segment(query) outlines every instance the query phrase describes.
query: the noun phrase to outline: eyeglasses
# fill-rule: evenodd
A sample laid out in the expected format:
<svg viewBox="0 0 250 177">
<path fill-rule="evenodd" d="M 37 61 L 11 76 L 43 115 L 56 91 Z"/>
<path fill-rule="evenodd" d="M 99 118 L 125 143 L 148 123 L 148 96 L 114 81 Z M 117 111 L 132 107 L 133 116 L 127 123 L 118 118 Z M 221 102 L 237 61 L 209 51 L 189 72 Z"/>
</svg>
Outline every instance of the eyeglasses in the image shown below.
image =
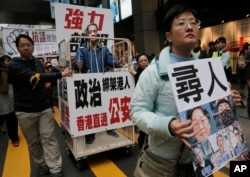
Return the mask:
<svg viewBox="0 0 250 177">
<path fill-rule="evenodd" d="M 88 32 L 89 34 L 94 33 L 96 34 L 97 32 L 97 30 L 88 30 Z"/>
<path fill-rule="evenodd" d="M 17 47 L 22 48 L 28 47 L 28 48 L 34 45 L 31 44 L 21 44 Z"/>
<path fill-rule="evenodd" d="M 192 27 L 197 27 L 198 28 L 200 26 L 201 22 L 199 19 L 192 19 L 190 20 L 178 20 L 178 21 L 174 23 L 176 27 L 180 28 L 184 28 L 188 26 L 189 25 Z"/>
</svg>

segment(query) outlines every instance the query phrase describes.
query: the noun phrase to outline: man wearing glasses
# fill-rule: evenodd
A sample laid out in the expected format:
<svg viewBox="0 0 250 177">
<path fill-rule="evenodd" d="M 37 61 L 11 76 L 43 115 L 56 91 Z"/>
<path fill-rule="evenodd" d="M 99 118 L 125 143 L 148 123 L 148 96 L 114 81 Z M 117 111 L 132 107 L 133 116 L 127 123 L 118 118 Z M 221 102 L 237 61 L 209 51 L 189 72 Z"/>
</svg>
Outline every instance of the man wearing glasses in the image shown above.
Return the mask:
<svg viewBox="0 0 250 177">
<path fill-rule="evenodd" d="M 51 177 L 62 177 L 62 158 L 54 132 L 54 120 L 48 95 L 45 85 L 46 82 L 51 82 L 63 77 L 71 76 L 72 72 L 71 68 L 66 68 L 61 73 L 61 71 L 53 73 L 45 73 L 44 68 L 38 58 L 33 56 L 34 48 L 34 42 L 30 36 L 22 34 L 20 34 L 15 41 L 17 49 L 20 53 L 20 57 L 16 57 L 11 60 L 8 66 L 10 82 L 13 84 L 14 98 L 14 109 L 24 136 L 28 144 L 29 154 L 32 160 L 39 165 L 39 174 L 44 175 L 51 174 Z"/>
</svg>

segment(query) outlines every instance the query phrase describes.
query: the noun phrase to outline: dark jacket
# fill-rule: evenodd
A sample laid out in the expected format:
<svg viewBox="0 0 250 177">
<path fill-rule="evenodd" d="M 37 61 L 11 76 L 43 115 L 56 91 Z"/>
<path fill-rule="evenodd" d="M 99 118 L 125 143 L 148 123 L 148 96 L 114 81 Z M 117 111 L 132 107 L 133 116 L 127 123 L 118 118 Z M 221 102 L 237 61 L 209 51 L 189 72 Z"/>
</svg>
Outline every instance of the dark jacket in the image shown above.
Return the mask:
<svg viewBox="0 0 250 177">
<path fill-rule="evenodd" d="M 59 78 L 63 77 L 60 72 L 54 73 L 44 73 L 44 69 L 38 59 L 34 58 L 31 60 L 23 60 L 18 57 L 11 59 L 9 66 L 9 77 L 10 81 L 13 85 L 14 97 L 14 105 L 15 111 L 28 112 L 39 112 L 51 107 L 45 86 L 45 82 L 52 82 Z"/>
<path fill-rule="evenodd" d="M 137 71 L 136 69 L 136 74 L 134 75 L 135 81 L 135 85 L 136 85 L 140 75 L 143 71 L 145 69 L 142 69 L 138 67 Z"/>
</svg>

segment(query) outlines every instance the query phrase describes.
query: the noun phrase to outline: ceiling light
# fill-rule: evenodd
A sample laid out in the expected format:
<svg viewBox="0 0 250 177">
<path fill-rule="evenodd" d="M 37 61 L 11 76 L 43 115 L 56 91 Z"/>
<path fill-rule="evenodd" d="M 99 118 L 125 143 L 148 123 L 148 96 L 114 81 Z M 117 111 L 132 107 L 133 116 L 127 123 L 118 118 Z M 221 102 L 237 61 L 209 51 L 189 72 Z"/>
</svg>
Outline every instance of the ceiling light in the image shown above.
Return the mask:
<svg viewBox="0 0 250 177">
<path fill-rule="evenodd" d="M 249 17 L 249 14 L 247 14 L 246 17 Z"/>
</svg>

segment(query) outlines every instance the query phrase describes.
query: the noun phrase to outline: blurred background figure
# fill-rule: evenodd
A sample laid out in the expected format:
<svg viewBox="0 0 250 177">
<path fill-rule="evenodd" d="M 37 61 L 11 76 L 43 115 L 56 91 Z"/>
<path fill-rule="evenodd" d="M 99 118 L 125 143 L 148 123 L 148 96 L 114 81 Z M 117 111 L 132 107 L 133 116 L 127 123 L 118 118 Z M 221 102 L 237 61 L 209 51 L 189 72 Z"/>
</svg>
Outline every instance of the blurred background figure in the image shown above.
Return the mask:
<svg viewBox="0 0 250 177">
<path fill-rule="evenodd" d="M 226 76 L 228 81 L 231 82 L 232 75 L 232 71 L 230 59 L 230 52 L 226 50 L 226 38 L 224 37 L 218 37 L 220 38 L 216 39 L 215 44 L 216 51 L 214 51 L 212 56 L 213 58 L 218 57 L 221 59 L 224 69 Z"/>
<path fill-rule="evenodd" d="M 209 45 L 209 49 L 207 53 L 209 58 L 212 57 L 214 51 L 216 51 L 215 46 L 215 44 L 212 40 L 210 43 L 209 41 L 208 47 Z"/>
<path fill-rule="evenodd" d="M 0 133 L 6 133 L 6 131 L 3 125 L 5 121 L 9 137 L 12 142 L 13 146 L 15 147 L 19 146 L 18 127 L 18 122 L 14 109 L 14 97 L 12 84 L 9 83 L 8 78 L 8 66 L 11 59 L 12 58 L 7 55 L 3 55 L 0 59 L 0 109 Z"/>
<path fill-rule="evenodd" d="M 128 49 L 123 50 L 125 51 L 121 51 L 121 56 L 122 64 L 123 66 L 121 67 L 128 67 L 129 65 L 129 58 Z"/>
<path fill-rule="evenodd" d="M 239 86 L 239 90 L 243 100 L 245 100 L 247 99 L 248 89 L 246 88 L 249 88 L 247 82 L 247 72 L 246 66 L 247 64 L 250 60 L 250 44 L 247 42 L 245 42 L 237 60 L 237 74 Z M 245 103 L 246 102 L 242 101 L 242 106 L 240 107 L 244 108 L 245 107 Z"/>
<path fill-rule="evenodd" d="M 120 58 L 119 51 L 115 50 L 113 56 L 114 54 L 114 59 L 118 60 L 118 62 Z"/>
<path fill-rule="evenodd" d="M 52 111 L 54 114 L 54 107 L 53 109 L 54 103 L 53 101 L 54 89 L 57 85 L 57 80 L 55 80 L 51 82 L 48 82 L 45 84 L 48 94 L 51 106 Z M 57 66 L 53 67 L 51 63 L 50 62 L 46 62 L 45 66 L 44 69 L 45 67 L 45 72 L 47 73 L 51 73 L 60 72 L 60 65 L 58 62 Z M 55 106 L 58 106 L 58 104 L 55 104 Z"/>
<path fill-rule="evenodd" d="M 193 50 L 195 54 L 196 54 L 199 59 L 208 58 L 208 56 L 207 51 L 202 49 L 201 44 L 201 40 L 199 39 L 196 45 L 195 44 L 194 50 Z"/>
<path fill-rule="evenodd" d="M 42 65 L 43 67 L 45 64 L 44 58 L 40 57 L 38 58 Z"/>
<path fill-rule="evenodd" d="M 136 60 L 137 64 L 137 68 L 135 71 L 134 67 L 130 67 L 129 70 L 129 72 L 133 75 L 134 75 L 135 80 L 135 84 L 137 84 L 138 78 L 139 80 L 140 75 L 143 71 L 149 64 L 149 58 L 147 54 L 143 53 L 142 53 L 138 55 L 137 54 Z M 145 132 L 139 130 L 138 144 L 140 148 L 141 148 L 144 142 L 145 136 L 146 138 L 146 133 L 143 133 Z"/>
<path fill-rule="evenodd" d="M 113 0 L 110 6 L 111 10 L 112 10 L 113 18 L 113 22 L 116 23 L 116 18 L 118 14 L 117 0 Z"/>
<path fill-rule="evenodd" d="M 239 68 L 240 66 L 243 70 L 244 68 L 244 78 L 246 79 L 247 89 L 247 98 L 246 96 L 247 100 L 247 111 L 249 119 L 250 117 L 250 61 L 249 63 L 250 59 L 250 44 L 247 43 L 245 46 L 243 46 L 245 49 L 245 55 L 243 52 L 240 58 L 239 56 L 238 62 Z M 245 64 L 245 68 L 244 66 Z"/>
</svg>

